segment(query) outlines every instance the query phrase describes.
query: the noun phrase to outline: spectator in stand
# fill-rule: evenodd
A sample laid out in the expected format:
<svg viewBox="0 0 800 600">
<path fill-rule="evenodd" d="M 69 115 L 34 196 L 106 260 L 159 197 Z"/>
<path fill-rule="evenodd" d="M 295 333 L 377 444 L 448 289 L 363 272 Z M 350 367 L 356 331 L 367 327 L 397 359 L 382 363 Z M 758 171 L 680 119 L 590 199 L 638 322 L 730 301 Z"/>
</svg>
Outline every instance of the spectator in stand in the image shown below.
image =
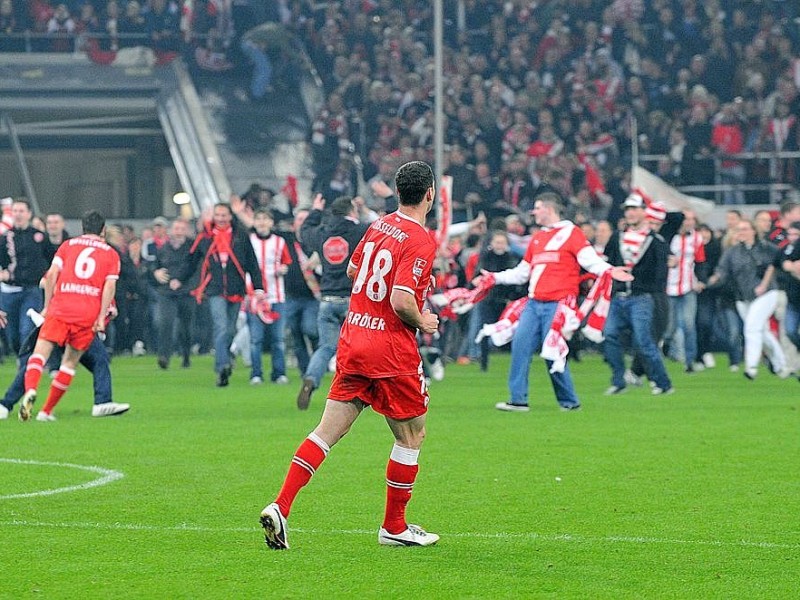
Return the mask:
<svg viewBox="0 0 800 600">
<path fill-rule="evenodd" d="M 129 0 L 125 6 L 125 15 L 118 21 L 117 30 L 119 40 L 118 44 L 120 48 L 127 48 L 148 45 L 148 32 L 147 25 L 141 11 L 140 3 L 136 0 Z"/>
<path fill-rule="evenodd" d="M 182 43 L 180 31 L 180 10 L 175 2 L 166 0 L 149 0 L 149 9 L 144 15 L 145 31 L 149 37 L 150 45 L 154 51 L 164 53 L 175 53 L 180 51 Z"/>
<path fill-rule="evenodd" d="M 744 183 L 745 173 L 744 167 L 739 159 L 732 156 L 744 151 L 744 137 L 737 113 L 737 106 L 733 103 L 725 103 L 722 108 L 721 113 L 714 118 L 716 122 L 712 130 L 711 143 L 715 150 L 720 161 L 720 176 L 721 182 L 730 187 L 723 192 L 723 202 L 728 205 L 735 204 L 744 204 L 744 193 L 737 187 Z"/>
<path fill-rule="evenodd" d="M 24 29 L 18 21 L 14 11 L 14 5 L 11 0 L 0 0 L 0 52 L 21 52 L 25 51 L 25 45 L 23 37 L 11 37 L 17 36 L 22 33 Z"/>
<path fill-rule="evenodd" d="M 47 23 L 47 34 L 52 40 L 50 44 L 50 48 L 52 52 L 69 52 L 73 50 L 73 43 L 72 36 L 75 32 L 76 26 L 74 19 L 72 17 L 66 4 L 59 4 L 55 9 L 52 16 Z"/>
<path fill-rule="evenodd" d="M 763 349 L 767 352 L 774 370 L 780 377 L 787 377 L 789 373 L 786 369 L 785 357 L 779 342 L 769 328 L 769 320 L 776 308 L 778 295 L 774 279 L 775 263 L 779 256 L 779 250 L 770 243 L 757 239 L 754 223 L 743 218 L 737 226 L 738 243 L 725 251 L 714 273 L 709 279 L 708 284 L 713 287 L 727 282 L 731 282 L 735 297 L 737 310 L 744 324 L 745 378 L 752 380 L 756 378 Z"/>
</svg>

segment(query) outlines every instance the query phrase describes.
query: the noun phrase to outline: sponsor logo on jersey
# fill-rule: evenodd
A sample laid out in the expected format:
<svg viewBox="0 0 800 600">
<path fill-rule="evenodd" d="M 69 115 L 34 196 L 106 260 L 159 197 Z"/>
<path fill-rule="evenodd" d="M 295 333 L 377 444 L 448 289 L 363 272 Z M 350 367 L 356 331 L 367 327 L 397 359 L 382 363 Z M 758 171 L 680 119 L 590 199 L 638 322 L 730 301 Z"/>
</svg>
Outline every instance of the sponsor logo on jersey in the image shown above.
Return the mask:
<svg viewBox="0 0 800 600">
<path fill-rule="evenodd" d="M 421 258 L 416 258 L 413 266 L 412 271 L 413 275 L 418 278 L 422 276 L 423 270 L 427 263 L 427 261 Z"/>
<path fill-rule="evenodd" d="M 325 241 L 323 245 L 323 256 L 329 263 L 335 265 L 341 264 L 349 257 L 349 245 L 346 239 L 340 236 L 334 236 Z"/>
</svg>

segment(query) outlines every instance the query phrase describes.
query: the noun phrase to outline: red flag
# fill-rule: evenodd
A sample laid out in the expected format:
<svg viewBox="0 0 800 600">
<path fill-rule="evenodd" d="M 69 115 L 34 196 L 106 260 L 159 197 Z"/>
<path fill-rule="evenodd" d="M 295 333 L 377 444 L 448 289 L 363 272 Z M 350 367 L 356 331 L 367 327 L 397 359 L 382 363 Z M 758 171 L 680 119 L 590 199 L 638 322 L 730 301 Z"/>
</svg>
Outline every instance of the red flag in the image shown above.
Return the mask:
<svg viewBox="0 0 800 600">
<path fill-rule="evenodd" d="M 296 207 L 298 202 L 297 179 L 294 175 L 287 175 L 286 182 L 280 191 L 282 193 L 288 198 L 292 207 Z"/>
</svg>

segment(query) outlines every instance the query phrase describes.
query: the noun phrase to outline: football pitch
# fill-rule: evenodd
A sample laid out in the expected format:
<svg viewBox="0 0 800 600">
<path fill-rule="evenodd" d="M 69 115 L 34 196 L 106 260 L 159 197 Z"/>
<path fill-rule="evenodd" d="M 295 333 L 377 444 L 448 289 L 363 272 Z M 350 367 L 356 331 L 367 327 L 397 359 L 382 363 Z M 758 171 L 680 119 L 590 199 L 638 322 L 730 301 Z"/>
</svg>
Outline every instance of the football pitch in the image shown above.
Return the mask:
<svg viewBox="0 0 800 600">
<path fill-rule="evenodd" d="M 583 411 L 559 412 L 540 358 L 533 363 L 531 413 L 501 413 L 492 406 L 506 397 L 507 355 L 493 356 L 488 374 L 473 366 L 448 366 L 445 380 L 432 385 L 427 438 L 420 457 L 421 469 L 408 511 L 409 520 L 441 535 L 439 545 L 428 548 L 383 548 L 376 543 L 385 498 L 384 470 L 393 441 L 381 416 L 365 412 L 299 496 L 289 522 L 290 551 L 278 552 L 266 548 L 258 523 L 259 510 L 276 495 L 294 450 L 319 419 L 325 394 L 318 390 L 305 414 L 294 408 L 299 376 L 294 369 L 290 386 L 248 386 L 247 368 L 237 367 L 229 388 L 214 388 L 210 358 L 196 358 L 191 369 L 157 370 L 154 357 L 114 359 L 114 400 L 133 404 L 129 414 L 112 418 L 91 418 L 91 378 L 83 369 L 56 411 L 57 423 L 0 421 L 0 598 L 796 598 L 800 587 L 800 383 L 761 373 L 754 383 L 724 366 L 688 377 L 670 363 L 676 394 L 654 398 L 642 387 L 612 399 L 601 394 L 608 384 L 608 368 L 595 356 L 572 366 Z M 14 368 L 8 362 L 0 367 L 2 386 L 10 380 Z"/>
</svg>

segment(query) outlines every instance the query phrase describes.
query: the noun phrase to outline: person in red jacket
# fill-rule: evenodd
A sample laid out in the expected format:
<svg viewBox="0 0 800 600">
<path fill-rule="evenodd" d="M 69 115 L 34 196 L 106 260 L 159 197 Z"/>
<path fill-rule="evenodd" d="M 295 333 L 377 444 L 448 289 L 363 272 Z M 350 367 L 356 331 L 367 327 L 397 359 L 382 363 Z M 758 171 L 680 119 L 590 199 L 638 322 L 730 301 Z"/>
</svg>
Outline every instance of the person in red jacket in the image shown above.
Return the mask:
<svg viewBox="0 0 800 600">
<path fill-rule="evenodd" d="M 736 114 L 736 107 L 732 102 L 724 105 L 717 121 L 712 130 L 711 144 L 721 159 L 720 170 L 720 178 L 722 183 L 733 187 L 723 191 L 723 200 L 725 205 L 736 204 L 744 204 L 744 193 L 736 187 L 743 184 L 745 179 L 745 169 L 741 162 L 732 156 L 742 152 L 744 148 L 744 136 Z"/>
</svg>

